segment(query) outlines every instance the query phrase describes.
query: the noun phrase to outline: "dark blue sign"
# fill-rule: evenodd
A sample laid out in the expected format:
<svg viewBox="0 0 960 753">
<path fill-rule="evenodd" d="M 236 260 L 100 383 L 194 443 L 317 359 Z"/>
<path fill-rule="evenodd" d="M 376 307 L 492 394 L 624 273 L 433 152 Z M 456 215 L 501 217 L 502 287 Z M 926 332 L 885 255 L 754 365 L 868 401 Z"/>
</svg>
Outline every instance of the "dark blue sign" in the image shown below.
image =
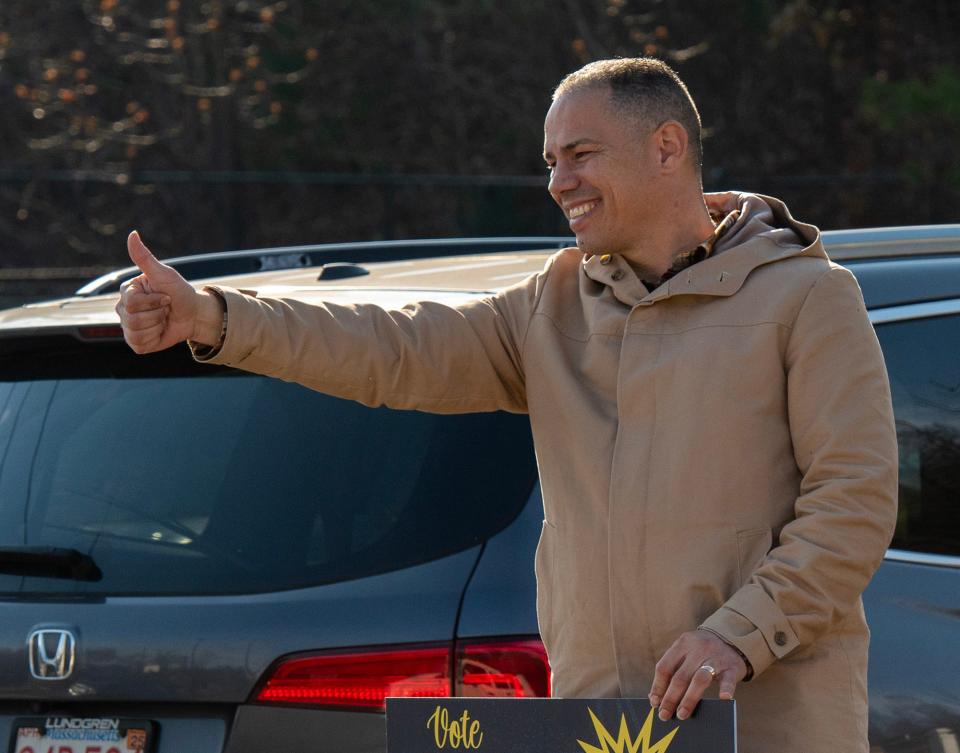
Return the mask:
<svg viewBox="0 0 960 753">
<path fill-rule="evenodd" d="M 509 699 L 487 698 L 387 698 L 387 753 L 439 753 L 447 751 L 479 751 L 483 753 L 736 753 L 735 701 L 701 701 L 689 720 L 661 722 L 646 699 Z"/>
</svg>

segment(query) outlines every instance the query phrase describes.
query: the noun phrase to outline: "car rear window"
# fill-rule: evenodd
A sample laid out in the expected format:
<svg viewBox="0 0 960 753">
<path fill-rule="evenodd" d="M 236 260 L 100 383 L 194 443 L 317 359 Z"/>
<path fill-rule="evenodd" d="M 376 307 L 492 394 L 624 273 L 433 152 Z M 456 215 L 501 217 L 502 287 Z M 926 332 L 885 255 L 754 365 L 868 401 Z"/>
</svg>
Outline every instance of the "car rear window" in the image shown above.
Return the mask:
<svg viewBox="0 0 960 753">
<path fill-rule="evenodd" d="M 121 344 L 86 346 L 62 343 L 57 349 L 34 342 L 29 349 L 0 355 L 0 547 L 63 547 L 89 554 L 104 575 L 96 582 L 0 573 L 0 593 L 59 592 L 106 594 L 238 593 L 286 589 L 369 576 L 431 560 L 477 545 L 507 525 L 521 510 L 537 480 L 528 418 L 500 413 L 448 416 L 366 407 L 277 380 L 193 364 L 184 350 L 136 358 Z"/>
</svg>

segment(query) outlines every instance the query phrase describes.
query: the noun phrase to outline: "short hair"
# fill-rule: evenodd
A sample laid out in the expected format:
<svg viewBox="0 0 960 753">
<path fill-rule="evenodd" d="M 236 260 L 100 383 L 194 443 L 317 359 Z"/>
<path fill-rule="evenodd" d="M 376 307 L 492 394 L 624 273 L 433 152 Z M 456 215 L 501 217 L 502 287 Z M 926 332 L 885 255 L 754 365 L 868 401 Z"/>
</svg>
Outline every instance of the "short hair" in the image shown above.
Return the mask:
<svg viewBox="0 0 960 753">
<path fill-rule="evenodd" d="M 653 128 L 668 120 L 678 121 L 687 132 L 696 171 L 700 173 L 702 158 L 701 125 L 700 115 L 686 86 L 675 71 L 663 61 L 655 58 L 643 57 L 598 60 L 590 63 L 564 77 L 554 91 L 552 99 L 555 101 L 566 94 L 604 85 L 608 86 L 614 106 L 638 117 Z"/>
</svg>

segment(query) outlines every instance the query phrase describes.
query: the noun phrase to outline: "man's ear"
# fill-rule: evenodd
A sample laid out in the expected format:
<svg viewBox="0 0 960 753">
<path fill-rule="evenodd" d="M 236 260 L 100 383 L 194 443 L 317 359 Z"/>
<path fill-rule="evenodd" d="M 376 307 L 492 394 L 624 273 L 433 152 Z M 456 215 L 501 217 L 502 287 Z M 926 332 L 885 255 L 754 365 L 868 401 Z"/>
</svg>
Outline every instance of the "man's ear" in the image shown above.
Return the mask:
<svg viewBox="0 0 960 753">
<path fill-rule="evenodd" d="M 658 151 L 659 163 L 662 171 L 669 173 L 674 172 L 686 162 L 689 139 L 685 128 L 678 122 L 674 120 L 668 120 L 661 124 L 655 131 L 653 135 L 655 145 Z"/>
</svg>

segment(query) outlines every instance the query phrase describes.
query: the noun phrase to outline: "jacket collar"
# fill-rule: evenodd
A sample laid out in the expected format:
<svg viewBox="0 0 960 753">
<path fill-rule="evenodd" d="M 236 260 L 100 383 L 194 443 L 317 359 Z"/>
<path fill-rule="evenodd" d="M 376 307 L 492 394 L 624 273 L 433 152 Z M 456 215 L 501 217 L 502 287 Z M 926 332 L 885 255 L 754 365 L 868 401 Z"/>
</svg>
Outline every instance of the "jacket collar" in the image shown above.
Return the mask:
<svg viewBox="0 0 960 753">
<path fill-rule="evenodd" d="M 649 291 L 625 259 L 618 254 L 595 255 L 584 259 L 583 270 L 590 279 L 608 286 L 616 299 L 627 305 L 650 304 L 677 295 L 729 296 L 737 292 L 753 270 L 763 265 L 796 256 L 812 256 L 827 258 L 818 229 L 814 226 L 794 220 L 785 205 L 777 199 L 756 194 L 729 192 L 704 195 L 711 212 L 726 214 L 735 209 L 740 209 L 740 216 L 735 224 L 717 243 L 713 255 L 681 271 L 665 283 Z"/>
</svg>

